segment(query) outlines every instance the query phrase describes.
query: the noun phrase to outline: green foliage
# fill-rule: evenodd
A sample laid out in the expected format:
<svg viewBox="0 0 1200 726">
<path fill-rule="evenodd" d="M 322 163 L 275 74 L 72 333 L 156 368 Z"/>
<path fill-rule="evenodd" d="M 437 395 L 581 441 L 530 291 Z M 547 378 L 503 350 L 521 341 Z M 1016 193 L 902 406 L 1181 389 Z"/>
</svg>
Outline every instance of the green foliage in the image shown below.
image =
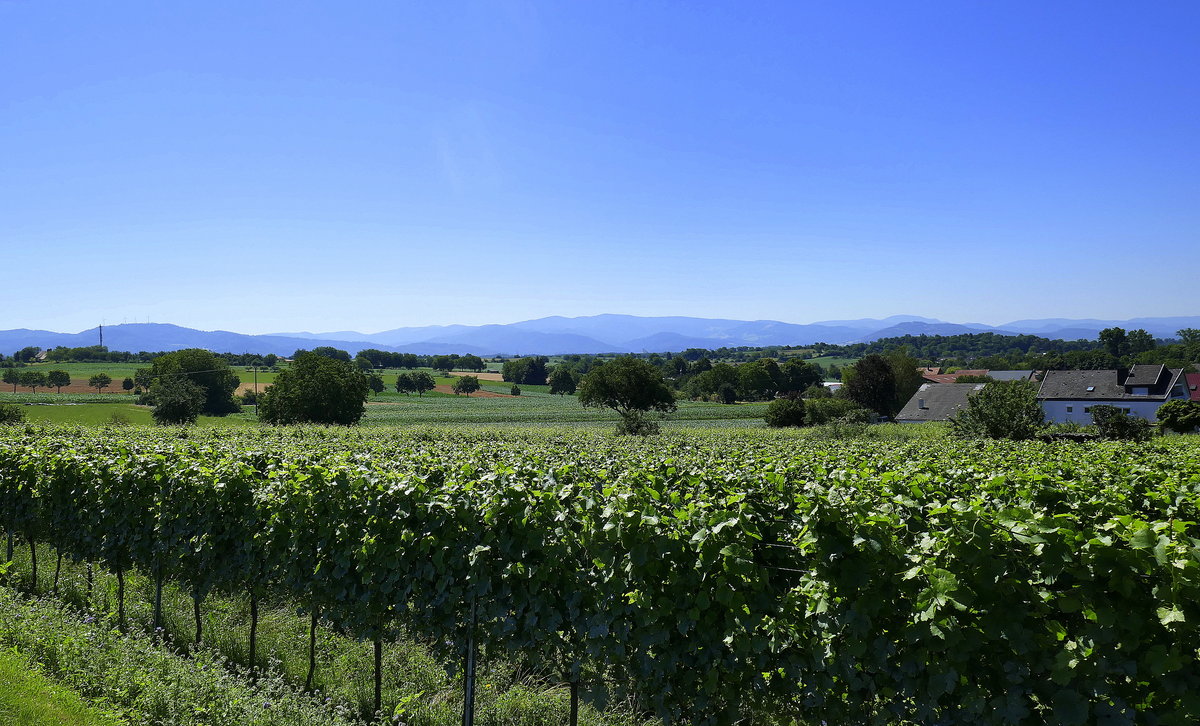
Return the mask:
<svg viewBox="0 0 1200 726">
<path fill-rule="evenodd" d="M 774 427 L 803 426 L 806 420 L 805 402 L 798 398 L 780 398 L 771 402 L 767 407 L 764 419 L 768 426 Z"/>
<path fill-rule="evenodd" d="M 148 397 L 154 407 L 152 415 L 156 423 L 163 425 L 181 425 L 194 423 L 202 411 L 206 399 L 205 392 L 200 386 L 184 377 L 167 377 L 160 380 Z"/>
<path fill-rule="evenodd" d="M 560 365 L 555 367 L 548 379 L 551 394 L 564 395 L 575 394 L 577 387 L 577 380 L 575 374 L 566 366 Z"/>
<path fill-rule="evenodd" d="M 1125 329 L 1118 327 L 1112 327 L 1101 330 L 1098 336 L 1106 351 L 1109 355 L 1115 358 L 1125 355 L 1128 351 L 1127 335 Z"/>
<path fill-rule="evenodd" d="M 316 423 L 321 424 L 353 425 L 363 417 L 369 388 L 366 376 L 350 362 L 311 353 L 299 355 L 288 369 L 279 373 L 274 383 L 262 393 L 258 409 L 259 418 L 267 423 L 278 424 Z"/>
<path fill-rule="evenodd" d="M 1130 415 L 1115 406 L 1105 405 L 1096 405 L 1091 407 L 1091 413 L 1094 425 L 1104 439 L 1132 441 L 1147 441 L 1155 434 L 1153 428 L 1149 421 L 1140 417 Z"/>
<path fill-rule="evenodd" d="M 863 408 L 853 401 L 844 398 L 829 397 L 806 400 L 806 424 L 812 426 L 823 425 L 850 415 L 856 411 L 866 411 L 869 418 L 870 412 Z"/>
<path fill-rule="evenodd" d="M 128 391 L 132 391 L 135 387 L 135 383 L 132 377 L 125 377 L 122 382 L 122 386 L 123 390 Z"/>
<path fill-rule="evenodd" d="M 385 385 L 382 376 L 378 375 L 379 374 L 367 373 L 367 379 L 368 387 L 372 393 L 377 394 L 382 393 L 385 389 Z"/>
<path fill-rule="evenodd" d="M 204 414 L 218 416 L 240 412 L 240 407 L 234 399 L 234 393 L 240 384 L 240 379 L 225 359 L 209 351 L 201 349 L 184 349 L 159 356 L 152 361 L 148 376 L 152 379 L 151 391 L 171 377 L 186 379 L 203 390 L 205 398 L 202 410 Z"/>
<path fill-rule="evenodd" d="M 13 424 L 22 423 L 25 419 L 24 413 L 20 407 L 12 405 L 0 404 L 0 424 Z"/>
<path fill-rule="evenodd" d="M 78 694 L 54 683 L 30 666 L 21 656 L 14 652 L 0 652 L 0 714 L 0 719 L 8 726 L 45 726 L 50 723 L 56 726 L 119 726 L 125 722 L 104 714 L 88 706 Z"/>
<path fill-rule="evenodd" d="M 2 381 L 6 384 L 12 385 L 14 394 L 16 392 L 16 388 L 20 381 L 20 372 L 13 368 L 7 368 L 3 370 Z"/>
<path fill-rule="evenodd" d="M 851 375 L 847 375 L 850 371 L 844 371 L 845 383 L 839 391 L 840 395 L 882 416 L 892 416 L 897 410 L 897 383 L 891 366 L 888 360 L 880 355 L 872 354 L 863 358 L 854 365 Z"/>
<path fill-rule="evenodd" d="M 592 369 L 581 381 L 578 388 L 578 399 L 584 407 L 596 406 L 611 408 L 621 416 L 622 422 L 618 430 L 622 433 L 644 434 L 657 432 L 657 423 L 647 418 L 646 414 L 652 411 L 668 413 L 676 409 L 675 398 L 658 369 L 646 361 L 630 356 L 623 356 Z"/>
<path fill-rule="evenodd" d="M 20 385 L 30 388 L 36 393 L 36 388 L 47 386 L 47 378 L 44 372 L 36 370 L 23 370 L 20 375 Z"/>
<path fill-rule="evenodd" d="M 803 390 L 801 396 L 805 399 L 818 399 L 831 398 L 833 394 L 830 388 L 820 383 L 818 383 Z"/>
<path fill-rule="evenodd" d="M 452 389 L 455 394 L 464 394 L 468 396 L 472 393 L 480 389 L 480 384 L 478 376 L 459 376 L 454 383 Z"/>
<path fill-rule="evenodd" d="M 97 393 L 111 384 L 112 379 L 107 373 L 99 373 L 92 376 L 89 379 L 88 385 L 97 389 Z"/>
<path fill-rule="evenodd" d="M 672 723 L 845 723 L 1032 724 L 1074 720 L 1193 724 L 1200 716 L 1200 551 L 1200 500 L 1195 491 L 1200 465 L 1195 438 L 1169 437 L 1146 444 L 889 440 L 886 445 L 804 438 L 811 430 L 661 437 L 653 442 L 557 432 L 543 434 L 332 431 L 304 428 L 178 438 L 156 432 L 0 431 L 0 526 L 55 541 L 71 557 L 148 570 L 162 557 L 185 587 L 241 590 L 259 582 L 321 612 L 333 629 L 364 639 L 401 629 L 457 659 L 477 604 L 476 642 L 489 653 L 510 652 L 553 673 L 611 673 L 615 690 Z M 9 638 L 44 628 L 6 602 L 0 614 Z M 70 649 L 73 659 L 98 647 Z"/>
<path fill-rule="evenodd" d="M 512 359 L 505 361 L 501 371 L 503 380 L 507 382 L 531 385 L 546 385 L 548 377 L 548 367 L 549 359 L 544 356 Z"/>
<path fill-rule="evenodd" d="M 510 395 L 515 396 L 521 396 L 521 390 L 518 385 L 514 384 L 510 389 Z"/>
<path fill-rule="evenodd" d="M 1044 427 L 1044 412 L 1037 398 L 1038 387 L 1032 381 L 999 381 L 986 384 L 983 389 L 969 396 L 967 407 L 959 412 L 950 422 L 952 430 L 956 435 L 969 438 L 976 437 L 999 439 L 1026 440 L 1036 437 Z"/>
<path fill-rule="evenodd" d="M 1200 427 L 1200 402 L 1187 400 L 1178 400 L 1165 403 L 1157 410 L 1157 417 L 1163 428 L 1179 433 L 1185 433 L 1193 431 Z"/>
</svg>

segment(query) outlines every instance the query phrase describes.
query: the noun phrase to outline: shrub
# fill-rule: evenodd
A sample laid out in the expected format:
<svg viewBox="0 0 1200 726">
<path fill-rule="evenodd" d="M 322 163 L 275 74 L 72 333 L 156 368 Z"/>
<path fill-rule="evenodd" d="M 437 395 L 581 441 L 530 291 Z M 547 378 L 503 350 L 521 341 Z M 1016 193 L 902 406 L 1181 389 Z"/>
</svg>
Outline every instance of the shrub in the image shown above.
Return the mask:
<svg viewBox="0 0 1200 726">
<path fill-rule="evenodd" d="M 1102 437 L 1111 440 L 1144 441 L 1149 440 L 1153 435 L 1153 428 L 1148 420 L 1138 417 L 1129 415 L 1124 411 L 1113 406 L 1105 405 L 1091 406 L 1091 412 L 1094 424 Z"/>
<path fill-rule="evenodd" d="M 519 386 L 514 384 L 510 390 L 510 395 L 515 396 L 521 396 L 521 390 Z"/>
<path fill-rule="evenodd" d="M 764 419 L 768 426 L 775 427 L 802 426 L 805 424 L 805 402 L 799 399 L 789 398 L 780 398 L 771 402 L 767 407 Z"/>
<path fill-rule="evenodd" d="M 1164 429 L 1180 433 L 1187 433 L 1200 427 L 1200 402 L 1194 401 L 1177 400 L 1169 402 L 1160 407 L 1157 412 L 1157 418 Z"/>
<path fill-rule="evenodd" d="M 970 438 L 977 437 L 999 439 L 1026 440 L 1036 437 L 1044 427 L 1044 412 L 1037 398 L 1037 385 L 1028 381 L 1000 381 L 986 384 L 983 389 L 969 396 L 967 407 L 958 413 L 950 422 L 953 433 L 961 437 Z"/>
<path fill-rule="evenodd" d="M 811 425 L 823 425 L 847 415 L 852 411 L 864 411 L 870 421 L 870 412 L 848 399 L 834 397 L 813 399 L 806 401 L 806 424 Z"/>
<path fill-rule="evenodd" d="M 22 423 L 25 418 L 24 412 L 17 406 L 0 404 L 0 424 L 13 424 Z"/>
</svg>

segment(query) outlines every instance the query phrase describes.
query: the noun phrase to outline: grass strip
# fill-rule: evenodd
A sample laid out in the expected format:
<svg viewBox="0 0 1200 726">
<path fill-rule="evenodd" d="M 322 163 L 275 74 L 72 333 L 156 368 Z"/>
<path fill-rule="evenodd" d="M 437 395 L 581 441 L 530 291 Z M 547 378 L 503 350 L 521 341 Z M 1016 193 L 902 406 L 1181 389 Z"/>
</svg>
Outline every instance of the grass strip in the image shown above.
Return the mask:
<svg viewBox="0 0 1200 726">
<path fill-rule="evenodd" d="M 124 726 L 129 723 L 119 716 L 91 706 L 76 692 L 52 681 L 36 670 L 15 650 L 0 651 L 0 722 L 12 726 Z"/>
<path fill-rule="evenodd" d="M 197 649 L 186 658 L 144 635 L 123 636 L 90 616 L 83 616 L 56 600 L 23 597 L 5 586 L 0 589 L 0 643 L 15 648 L 37 664 L 48 674 L 91 701 L 107 704 L 130 723 L 169 726 L 199 725 L 228 726 L 348 726 L 356 722 L 342 710 L 295 691 L 278 676 L 264 675 L 253 685 L 242 675 L 230 671 L 221 656 L 206 648 Z"/>
</svg>

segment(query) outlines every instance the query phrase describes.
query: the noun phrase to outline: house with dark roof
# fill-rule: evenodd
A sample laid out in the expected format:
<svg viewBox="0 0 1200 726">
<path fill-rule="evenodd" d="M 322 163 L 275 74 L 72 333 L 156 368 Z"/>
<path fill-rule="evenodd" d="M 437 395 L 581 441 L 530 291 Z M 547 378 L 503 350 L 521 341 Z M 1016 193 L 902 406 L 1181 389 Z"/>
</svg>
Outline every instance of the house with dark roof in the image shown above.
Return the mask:
<svg viewBox="0 0 1200 726">
<path fill-rule="evenodd" d="M 996 381 L 1008 381 L 1019 380 L 1028 381 L 1033 380 L 1035 371 L 1029 370 L 1015 370 L 1003 371 L 991 370 L 986 375 Z"/>
<path fill-rule="evenodd" d="M 1188 391 L 1181 369 L 1170 369 L 1159 365 L 1137 365 L 1127 371 L 1117 370 L 1046 371 L 1039 389 L 1038 398 L 1045 412 L 1047 421 L 1054 423 L 1073 422 L 1087 425 L 1092 423 L 1091 407 L 1095 405 L 1110 405 L 1150 421 L 1155 421 L 1158 408 L 1169 400 L 1188 399 Z"/>
<path fill-rule="evenodd" d="M 935 421 L 947 421 L 967 406 L 969 396 L 984 387 L 984 383 L 925 383 L 920 386 L 918 390 L 893 420 L 898 423 L 919 423 Z"/>
</svg>

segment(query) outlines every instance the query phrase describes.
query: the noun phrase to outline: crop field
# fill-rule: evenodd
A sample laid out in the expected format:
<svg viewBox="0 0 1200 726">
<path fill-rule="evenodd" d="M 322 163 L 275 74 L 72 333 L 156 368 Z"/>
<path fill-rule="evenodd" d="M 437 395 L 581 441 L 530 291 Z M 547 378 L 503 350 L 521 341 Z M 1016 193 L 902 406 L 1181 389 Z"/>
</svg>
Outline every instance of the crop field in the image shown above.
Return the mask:
<svg viewBox="0 0 1200 726">
<path fill-rule="evenodd" d="M 411 642 L 455 673 L 461 688 L 438 691 L 491 705 L 483 685 L 520 690 L 522 681 L 477 677 L 508 662 L 552 689 L 489 723 L 566 724 L 563 708 L 579 696 L 592 723 L 625 723 L 630 716 L 676 724 L 974 724 L 1195 723 L 1200 707 L 1200 445 L 1196 437 L 1168 437 L 1146 444 L 823 440 L 788 431 L 740 430 L 689 431 L 640 440 L 589 430 L 335 429 L 168 429 L 11 428 L 0 430 L 0 523 L 25 553 L 33 542 L 64 555 L 78 581 L 82 562 L 95 563 L 110 599 L 97 614 L 120 627 L 162 583 L 168 603 L 186 593 L 200 618 L 222 617 L 251 603 L 246 629 L 256 633 L 258 606 L 316 614 L 315 641 L 293 626 L 294 646 L 336 671 L 346 668 L 391 684 L 418 676 L 394 659 Z M 407 723 L 440 723 L 415 707 L 417 690 L 375 689 L 383 713 L 407 713 Z M 22 555 L 17 569 L 27 589 L 49 581 L 53 560 Z M 299 687 L 298 675 L 242 644 L 240 657 Z M 339 641 L 367 643 L 358 663 L 323 652 Z M 0 626 L 0 641 L 24 637 Z"/>
</svg>

